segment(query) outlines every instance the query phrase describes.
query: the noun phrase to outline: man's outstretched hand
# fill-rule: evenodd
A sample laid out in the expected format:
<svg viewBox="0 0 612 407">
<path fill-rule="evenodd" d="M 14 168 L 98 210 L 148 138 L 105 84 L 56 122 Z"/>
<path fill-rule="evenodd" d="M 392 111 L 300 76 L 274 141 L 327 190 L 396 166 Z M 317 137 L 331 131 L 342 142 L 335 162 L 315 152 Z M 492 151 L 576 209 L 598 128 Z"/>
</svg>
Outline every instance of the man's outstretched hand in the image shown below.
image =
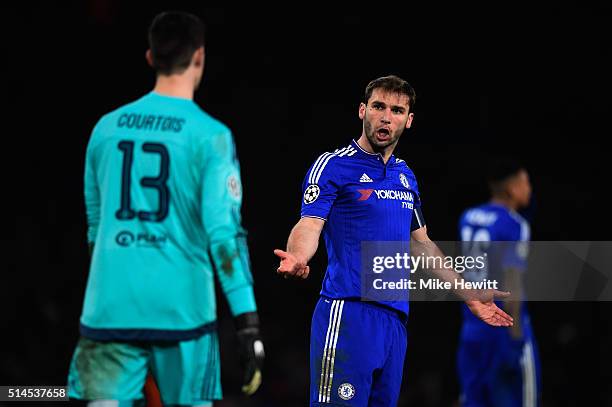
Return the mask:
<svg viewBox="0 0 612 407">
<path fill-rule="evenodd" d="M 501 309 L 495 304 L 494 300 L 509 297 L 511 293 L 497 290 L 480 290 L 477 292 L 471 293 L 465 303 L 474 315 L 486 323 L 493 326 L 499 326 L 508 327 L 513 325 L 513 318 Z"/>
<path fill-rule="evenodd" d="M 281 274 L 286 278 L 293 277 L 305 279 L 309 276 L 309 266 L 305 264 L 305 262 L 300 261 L 292 254 L 279 249 L 275 249 L 273 253 L 280 258 L 280 265 L 277 270 L 277 273 Z"/>
</svg>

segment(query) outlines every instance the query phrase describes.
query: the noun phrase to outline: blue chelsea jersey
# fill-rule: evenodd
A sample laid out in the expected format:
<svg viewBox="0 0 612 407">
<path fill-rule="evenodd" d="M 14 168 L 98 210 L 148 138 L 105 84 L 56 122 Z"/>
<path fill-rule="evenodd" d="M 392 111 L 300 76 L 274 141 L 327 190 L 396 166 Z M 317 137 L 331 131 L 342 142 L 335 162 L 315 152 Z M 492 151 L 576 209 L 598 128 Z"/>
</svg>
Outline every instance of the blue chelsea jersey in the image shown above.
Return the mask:
<svg viewBox="0 0 612 407">
<path fill-rule="evenodd" d="M 523 271 L 526 269 L 527 249 L 526 243 L 530 238 L 530 228 L 528 223 L 520 214 L 501 205 L 492 203 L 488 203 L 466 210 L 462 215 L 459 222 L 459 229 L 460 239 L 464 242 L 464 251 L 467 250 L 476 255 L 486 251 L 488 255 L 492 256 L 484 273 L 478 277 L 502 280 L 504 269 L 511 268 Z"/>
<path fill-rule="evenodd" d="M 504 206 L 493 203 L 488 203 L 468 209 L 461 215 L 459 222 L 459 230 L 460 238 L 464 243 L 464 255 L 478 256 L 486 251 L 488 258 L 485 270 L 464 274 L 464 278 L 471 280 L 489 279 L 498 281 L 500 289 L 505 290 L 505 273 L 507 269 L 511 268 L 524 274 L 527 268 L 528 242 L 530 238 L 530 227 L 527 221 L 518 213 Z M 492 329 L 479 320 L 464 306 L 464 322 L 473 327 L 468 330 L 475 335 Z M 528 317 L 526 313 L 526 307 L 522 306 L 521 313 L 523 318 Z"/>
<path fill-rule="evenodd" d="M 404 161 L 392 155 L 385 165 L 381 155 L 366 152 L 353 140 L 350 145 L 330 153 L 325 153 L 318 157 L 307 173 L 303 186 L 303 196 L 301 216 L 319 218 L 326 221 L 323 231 L 323 235 L 328 255 L 328 264 L 321 291 L 321 295 L 333 298 L 361 298 L 361 242 L 401 241 L 409 244 L 415 210 L 421 205 L 416 179 L 413 173 Z M 408 301 L 378 301 L 384 305 L 408 314 Z M 416 224 L 423 227 L 417 214 Z"/>
</svg>

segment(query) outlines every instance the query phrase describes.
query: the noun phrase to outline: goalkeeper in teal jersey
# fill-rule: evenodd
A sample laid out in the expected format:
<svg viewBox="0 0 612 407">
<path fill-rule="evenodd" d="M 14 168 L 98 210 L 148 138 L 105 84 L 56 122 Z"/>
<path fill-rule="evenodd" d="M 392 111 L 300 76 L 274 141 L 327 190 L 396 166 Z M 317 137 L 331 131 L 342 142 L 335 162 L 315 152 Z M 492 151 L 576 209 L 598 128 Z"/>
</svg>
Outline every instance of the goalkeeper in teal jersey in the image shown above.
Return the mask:
<svg viewBox="0 0 612 407">
<path fill-rule="evenodd" d="M 193 101 L 193 94 L 200 82 L 204 66 L 204 26 L 196 16 L 180 12 L 167 12 L 157 16 L 150 26 L 147 59 L 157 73 L 156 85 L 151 93 L 102 117 L 93 130 L 87 149 L 85 175 L 85 199 L 89 229 L 88 239 L 93 252 L 80 325 L 81 336 L 71 363 L 69 378 L 70 397 L 89 401 L 93 405 L 142 405 L 142 391 L 147 372 L 154 374 L 164 405 L 187 405 L 208 406 L 221 395 L 214 281 L 214 269 L 235 319 L 245 375 L 244 392 L 251 395 L 260 385 L 263 352 L 244 231 L 241 227 L 241 182 L 232 135 L 228 128 L 201 110 Z"/>
</svg>

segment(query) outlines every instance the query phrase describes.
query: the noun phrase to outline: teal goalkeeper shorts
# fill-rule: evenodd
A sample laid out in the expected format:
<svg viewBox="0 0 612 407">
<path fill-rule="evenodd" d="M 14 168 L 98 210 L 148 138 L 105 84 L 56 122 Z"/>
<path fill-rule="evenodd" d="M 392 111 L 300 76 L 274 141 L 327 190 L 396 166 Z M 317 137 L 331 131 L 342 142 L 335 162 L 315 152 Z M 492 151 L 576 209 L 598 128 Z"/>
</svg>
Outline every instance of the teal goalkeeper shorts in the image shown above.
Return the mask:
<svg viewBox="0 0 612 407">
<path fill-rule="evenodd" d="M 205 404 L 213 400 L 221 399 L 222 395 L 220 379 L 220 371 L 218 341 L 216 332 L 211 332 L 192 340 L 166 343 L 162 342 L 101 342 L 81 337 L 78 343 L 72 359 L 69 374 L 69 397 L 84 400 L 112 400 L 127 401 L 144 399 L 143 390 L 147 374 L 151 372 L 157 384 L 164 404 L 194 405 Z"/>
</svg>

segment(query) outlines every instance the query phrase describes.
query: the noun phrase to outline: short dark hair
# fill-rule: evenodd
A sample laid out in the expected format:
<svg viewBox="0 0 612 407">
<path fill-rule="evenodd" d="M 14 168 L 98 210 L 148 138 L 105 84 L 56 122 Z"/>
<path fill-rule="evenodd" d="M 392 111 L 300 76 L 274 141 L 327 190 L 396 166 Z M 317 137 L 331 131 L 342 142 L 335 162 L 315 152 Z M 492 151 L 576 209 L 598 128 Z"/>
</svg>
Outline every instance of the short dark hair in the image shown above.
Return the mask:
<svg viewBox="0 0 612 407">
<path fill-rule="evenodd" d="M 521 171 L 526 168 L 518 161 L 512 158 L 504 157 L 490 157 L 488 165 L 487 178 L 487 182 L 490 190 L 493 195 L 497 195 L 503 192 L 506 182 L 512 177 L 517 175 Z"/>
<path fill-rule="evenodd" d="M 205 31 L 205 27 L 202 21 L 196 16 L 185 12 L 175 11 L 167 11 L 159 14 L 154 18 L 149 28 L 148 34 L 149 46 L 151 50 L 152 56 L 153 67 L 158 74 L 169 75 L 183 72 L 189 65 L 194 52 L 204 45 Z"/>
<path fill-rule="evenodd" d="M 393 75 L 389 75 L 372 80 L 366 87 L 364 97 L 363 103 L 367 104 L 374 90 L 379 88 L 389 92 L 397 93 L 401 95 L 407 95 L 409 102 L 409 110 L 412 110 L 416 101 L 416 93 L 410 84 L 400 77 Z"/>
</svg>

